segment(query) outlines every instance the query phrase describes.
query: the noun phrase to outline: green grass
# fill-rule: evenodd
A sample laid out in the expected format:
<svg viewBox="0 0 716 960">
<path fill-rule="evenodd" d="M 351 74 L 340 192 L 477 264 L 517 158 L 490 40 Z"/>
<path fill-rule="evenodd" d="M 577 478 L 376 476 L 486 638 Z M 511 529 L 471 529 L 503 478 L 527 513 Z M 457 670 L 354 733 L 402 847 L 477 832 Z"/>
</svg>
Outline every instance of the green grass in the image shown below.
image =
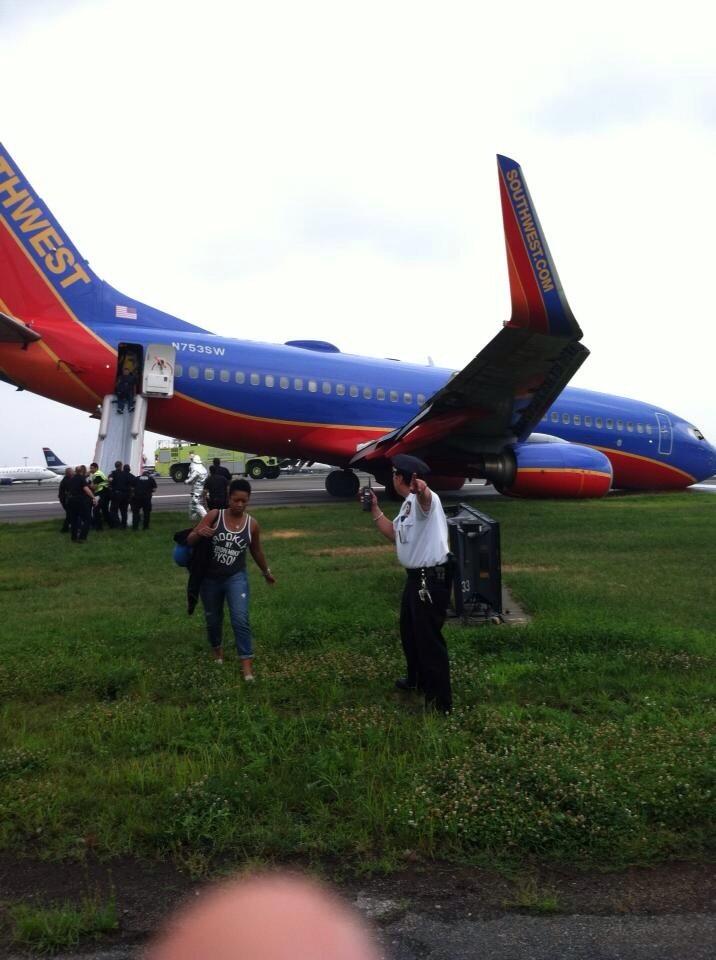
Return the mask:
<svg viewBox="0 0 716 960">
<path fill-rule="evenodd" d="M 150 532 L 105 531 L 78 548 L 59 535 L 55 522 L 0 526 L 0 849 L 49 858 L 120 855 L 171 856 L 198 875 L 226 862 L 296 860 L 340 864 L 345 870 L 392 869 L 408 854 L 473 862 L 570 862 L 605 866 L 707 855 L 713 807 L 713 731 L 716 499 L 687 494 L 557 503 L 490 501 L 486 509 L 501 521 L 505 580 L 535 618 L 527 628 L 447 628 L 456 710 L 449 720 L 423 716 L 419 701 L 392 693 L 392 680 L 403 672 L 396 623 L 402 573 L 390 548 L 382 549 L 371 522 L 355 505 L 257 510 L 277 586 L 270 588 L 254 574 L 251 599 L 258 683 L 247 689 L 233 652 L 221 668 L 209 661 L 200 610 L 190 619 L 185 612 L 185 572 L 171 563 L 171 533 L 186 524 L 181 515 L 155 514 Z"/>
<path fill-rule="evenodd" d="M 78 906 L 67 903 L 53 907 L 38 907 L 26 904 L 18 904 L 9 908 L 8 913 L 11 924 L 11 935 L 13 943 L 41 954 L 50 954 L 76 947 L 82 942 L 97 940 L 119 928 L 114 900 L 102 903 L 97 898 L 85 897 Z"/>
</svg>

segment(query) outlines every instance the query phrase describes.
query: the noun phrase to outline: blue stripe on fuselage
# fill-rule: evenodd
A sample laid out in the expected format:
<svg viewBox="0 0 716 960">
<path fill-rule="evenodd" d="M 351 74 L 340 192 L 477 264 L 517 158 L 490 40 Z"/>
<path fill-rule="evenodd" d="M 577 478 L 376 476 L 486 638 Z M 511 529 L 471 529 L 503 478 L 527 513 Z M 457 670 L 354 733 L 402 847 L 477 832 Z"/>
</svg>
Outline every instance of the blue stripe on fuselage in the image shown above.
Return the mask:
<svg viewBox="0 0 716 960">
<path fill-rule="evenodd" d="M 174 388 L 186 396 L 228 411 L 278 421 L 393 429 L 406 423 L 418 411 L 417 394 L 429 398 L 451 378 L 453 370 L 339 353 L 327 353 L 286 346 L 165 330 L 139 330 L 132 324 L 119 327 L 113 324 L 96 328 L 99 335 L 116 347 L 119 342 L 173 343 L 177 349 L 176 359 L 183 371 Z M 670 465 L 701 480 L 716 473 L 716 451 L 707 441 L 699 441 L 689 432 L 692 426 L 664 409 L 635 400 L 567 386 L 535 429 L 577 443 L 632 454 Z M 667 416 L 672 424 L 673 442 L 671 454 L 660 453 L 657 413 Z M 308 392 L 308 380 L 316 380 L 317 392 Z M 213 368 L 214 380 L 205 380 L 205 369 Z M 280 377 L 288 377 L 289 389 L 281 389 Z M 385 400 L 375 399 L 378 387 L 386 392 Z M 294 389 L 294 379 L 303 379 L 303 390 Z M 345 386 L 345 396 L 336 395 L 336 384 Z M 198 378 L 189 378 L 189 367 L 196 366 Z M 237 370 L 246 376 L 243 384 L 235 381 Z M 249 382 L 252 372 L 260 377 L 258 386 Z M 265 376 L 274 377 L 274 387 L 266 387 Z M 323 383 L 331 384 L 331 394 L 323 394 Z M 228 382 L 221 380 L 221 370 L 229 372 Z M 390 401 L 390 391 L 397 391 L 398 401 Z M 350 387 L 358 388 L 358 397 L 350 396 Z M 371 399 L 364 397 L 364 388 L 372 389 Z M 606 427 L 607 418 L 615 421 L 612 430 Z M 617 430 L 617 420 L 623 420 L 623 430 Z M 412 395 L 410 404 L 403 400 L 406 393 Z M 602 417 L 602 428 L 596 426 L 597 418 Z M 591 427 L 583 422 L 591 416 Z"/>
</svg>

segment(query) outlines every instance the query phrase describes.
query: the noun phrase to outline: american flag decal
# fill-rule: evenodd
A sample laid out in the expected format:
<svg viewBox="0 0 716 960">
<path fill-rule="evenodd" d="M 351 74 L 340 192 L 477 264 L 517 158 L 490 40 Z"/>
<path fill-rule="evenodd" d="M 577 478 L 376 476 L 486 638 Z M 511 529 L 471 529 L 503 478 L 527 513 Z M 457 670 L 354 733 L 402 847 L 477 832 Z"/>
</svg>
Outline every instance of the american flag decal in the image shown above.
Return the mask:
<svg viewBox="0 0 716 960">
<path fill-rule="evenodd" d="M 117 305 L 115 309 L 115 317 L 120 319 L 137 320 L 137 313 L 136 309 L 122 305 Z"/>
</svg>

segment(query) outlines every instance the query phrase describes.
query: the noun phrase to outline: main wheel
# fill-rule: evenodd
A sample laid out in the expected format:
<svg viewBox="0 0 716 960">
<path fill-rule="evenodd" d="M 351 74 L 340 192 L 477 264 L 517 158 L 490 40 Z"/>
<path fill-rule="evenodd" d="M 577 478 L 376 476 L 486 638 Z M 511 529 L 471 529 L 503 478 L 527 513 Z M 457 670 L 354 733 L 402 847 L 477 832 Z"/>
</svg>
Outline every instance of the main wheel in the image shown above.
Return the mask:
<svg viewBox="0 0 716 960">
<path fill-rule="evenodd" d="M 177 483 L 181 483 L 185 481 L 188 475 L 188 469 L 185 465 L 179 464 L 171 466 L 170 472 L 171 478 Z"/>
<path fill-rule="evenodd" d="M 359 478 L 350 470 L 335 470 L 328 474 L 325 481 L 326 490 L 331 496 L 346 498 L 351 498 L 357 495 L 359 487 Z"/>
<path fill-rule="evenodd" d="M 263 479 L 266 475 L 266 467 L 262 461 L 255 460 L 250 462 L 247 468 L 247 472 L 251 479 L 258 480 Z"/>
</svg>

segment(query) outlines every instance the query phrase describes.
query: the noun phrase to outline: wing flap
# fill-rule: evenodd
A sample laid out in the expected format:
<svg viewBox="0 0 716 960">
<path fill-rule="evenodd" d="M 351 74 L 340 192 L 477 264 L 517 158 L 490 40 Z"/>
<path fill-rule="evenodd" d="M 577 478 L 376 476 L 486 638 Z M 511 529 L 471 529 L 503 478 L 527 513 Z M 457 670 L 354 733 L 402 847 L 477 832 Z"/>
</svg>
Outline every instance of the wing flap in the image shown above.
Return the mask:
<svg viewBox="0 0 716 960">
<path fill-rule="evenodd" d="M 39 334 L 23 323 L 15 319 L 4 313 L 0 312 L 0 342 L 5 343 L 17 343 L 26 344 L 42 339 Z"/>
</svg>

